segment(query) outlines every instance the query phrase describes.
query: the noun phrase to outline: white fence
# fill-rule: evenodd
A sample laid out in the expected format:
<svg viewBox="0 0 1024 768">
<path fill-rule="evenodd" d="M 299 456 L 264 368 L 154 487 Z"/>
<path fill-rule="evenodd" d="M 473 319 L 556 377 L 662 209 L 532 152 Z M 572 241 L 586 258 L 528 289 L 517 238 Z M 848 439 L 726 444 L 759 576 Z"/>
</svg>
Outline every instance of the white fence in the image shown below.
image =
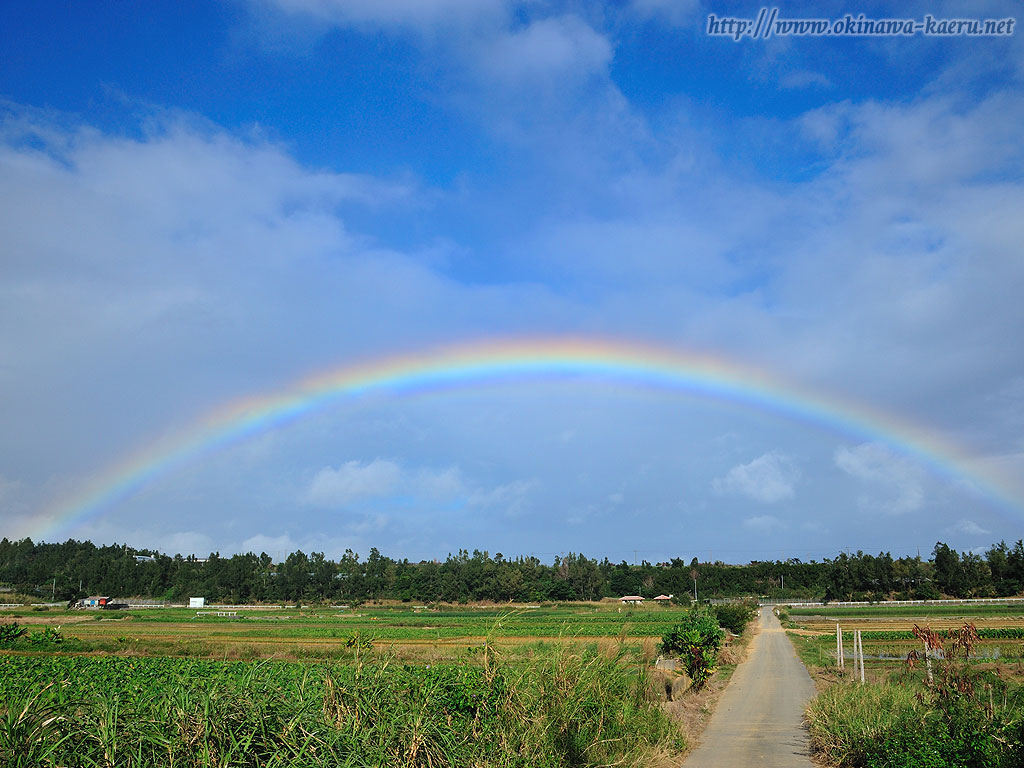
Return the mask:
<svg viewBox="0 0 1024 768">
<path fill-rule="evenodd" d="M 998 604 L 1024 604 L 1024 597 L 1012 597 L 1010 598 L 980 598 L 958 599 L 908 600 L 880 601 L 875 602 L 863 601 L 832 601 L 828 602 L 812 601 L 787 601 L 761 602 L 760 605 L 788 605 L 792 607 L 812 607 L 816 606 L 833 607 L 858 607 L 916 605 Z"/>
</svg>

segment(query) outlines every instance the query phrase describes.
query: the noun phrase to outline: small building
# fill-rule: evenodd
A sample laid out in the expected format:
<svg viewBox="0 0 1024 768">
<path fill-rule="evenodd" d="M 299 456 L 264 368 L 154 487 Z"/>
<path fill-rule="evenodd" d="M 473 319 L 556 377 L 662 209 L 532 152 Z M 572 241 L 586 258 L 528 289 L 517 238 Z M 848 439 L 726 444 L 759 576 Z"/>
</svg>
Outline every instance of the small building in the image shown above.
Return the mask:
<svg viewBox="0 0 1024 768">
<path fill-rule="evenodd" d="M 664 604 L 670 602 L 674 595 L 666 595 L 662 594 L 652 599 L 656 602 Z"/>
<path fill-rule="evenodd" d="M 189 597 L 189 608 L 201 608 L 205 606 L 205 597 Z"/>
<path fill-rule="evenodd" d="M 642 603 L 646 599 L 641 596 L 634 595 L 619 597 L 620 602 L 626 605 L 638 605 Z"/>
<path fill-rule="evenodd" d="M 100 608 L 105 606 L 112 601 L 109 596 L 92 596 L 84 598 L 80 601 L 80 606 L 87 608 Z"/>
<path fill-rule="evenodd" d="M 148 562 L 155 562 L 155 557 L 150 555 L 134 555 L 134 560 L 139 563 Z"/>
</svg>

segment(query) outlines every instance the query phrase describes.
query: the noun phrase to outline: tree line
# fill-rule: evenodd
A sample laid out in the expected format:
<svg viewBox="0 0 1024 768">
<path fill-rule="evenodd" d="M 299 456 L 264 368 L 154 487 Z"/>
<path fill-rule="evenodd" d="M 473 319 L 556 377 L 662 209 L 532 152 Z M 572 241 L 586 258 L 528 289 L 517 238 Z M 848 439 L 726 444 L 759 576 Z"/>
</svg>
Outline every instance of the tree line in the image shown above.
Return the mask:
<svg viewBox="0 0 1024 768">
<path fill-rule="evenodd" d="M 349 549 L 335 561 L 318 552 L 295 551 L 278 563 L 266 553 L 250 553 L 221 557 L 217 552 L 202 560 L 121 545 L 97 546 L 87 540 L 52 543 L 0 539 L 0 588 L 12 592 L 64 600 L 95 594 L 180 601 L 194 595 L 225 603 L 359 602 L 385 599 L 422 602 L 598 600 L 605 597 L 674 595 L 677 600 L 755 596 L 789 599 L 864 600 L 1010 596 L 1024 592 L 1024 542 L 994 544 L 984 555 L 957 551 L 938 541 L 930 558 L 845 553 L 819 561 L 755 561 L 740 565 L 675 558 L 664 563 L 615 563 L 569 552 L 547 564 L 534 557 L 505 558 L 501 553 L 462 550 L 443 561 L 412 561 L 387 557 L 373 547 L 365 560 Z"/>
</svg>

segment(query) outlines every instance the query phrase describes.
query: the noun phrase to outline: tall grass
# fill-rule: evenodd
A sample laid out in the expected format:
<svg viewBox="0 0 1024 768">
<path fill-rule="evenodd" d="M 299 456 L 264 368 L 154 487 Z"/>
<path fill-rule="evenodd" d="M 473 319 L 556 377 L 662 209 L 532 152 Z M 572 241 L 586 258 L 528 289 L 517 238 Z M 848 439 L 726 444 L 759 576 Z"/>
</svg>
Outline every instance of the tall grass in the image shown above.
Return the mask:
<svg viewBox="0 0 1024 768">
<path fill-rule="evenodd" d="M 227 766 L 277 768 L 288 766 L 482 767 L 646 766 L 682 750 L 681 737 L 652 695 L 645 671 L 622 653 L 607 655 L 592 650 L 553 647 L 527 661 L 499 659 L 488 648 L 480 665 L 412 666 L 399 664 L 371 652 L 359 655 L 354 663 L 315 665 L 195 662 L 170 659 L 132 659 L 130 669 L 122 659 L 0 657 L 0 764 L 13 768 L 69 766 L 114 768 Z M 62 668 L 61 681 L 45 687 L 39 683 Z"/>
<path fill-rule="evenodd" d="M 848 682 L 832 685 L 811 702 L 807 710 L 812 747 L 827 764 L 868 768 L 1019 768 L 1024 762 L 1024 703 L 1019 690 L 995 700 L 956 695 L 940 701 L 931 693 L 924 693 L 916 681 L 903 678 L 887 682 L 869 683 L 865 685 Z"/>
</svg>

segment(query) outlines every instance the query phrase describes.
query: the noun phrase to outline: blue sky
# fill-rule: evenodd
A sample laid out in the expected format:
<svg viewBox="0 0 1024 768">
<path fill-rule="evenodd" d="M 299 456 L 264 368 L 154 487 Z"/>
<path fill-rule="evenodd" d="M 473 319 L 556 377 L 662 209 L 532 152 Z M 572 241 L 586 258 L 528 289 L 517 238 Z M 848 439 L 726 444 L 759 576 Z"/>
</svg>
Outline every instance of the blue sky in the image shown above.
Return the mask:
<svg viewBox="0 0 1024 768">
<path fill-rule="evenodd" d="M 581 551 L 614 559 L 822 557 L 847 549 L 929 552 L 939 538 L 963 550 L 1024 536 L 1024 302 L 1022 37 L 732 40 L 705 35 L 707 15 L 755 17 L 760 5 L 692 0 L 635 0 L 617 3 L 492 0 L 236 0 L 223 3 L 9 3 L 0 7 L 0 423 L 0 534 L 70 536 L 184 552 L 380 550 L 394 556 L 439 557 L 463 547 L 517 554 Z M 638 391 L 600 381 L 533 381 L 339 405 L 182 466 L 78 525 L 53 528 L 54 504 L 159 439 L 172 438 L 227 402 L 281 390 L 315 371 L 466 342 L 568 335 L 626 340 L 712 355 L 789 379 L 802 390 L 862 404 L 939 436 L 965 455 L 960 478 L 932 471 L 882 439 L 868 440 L 720 402 Z M 1011 2 L 786 3 L 786 17 L 1008 17 L 1018 8 Z M 974 475 L 994 479 L 1017 503 L 1002 507 L 972 484 Z"/>
</svg>

